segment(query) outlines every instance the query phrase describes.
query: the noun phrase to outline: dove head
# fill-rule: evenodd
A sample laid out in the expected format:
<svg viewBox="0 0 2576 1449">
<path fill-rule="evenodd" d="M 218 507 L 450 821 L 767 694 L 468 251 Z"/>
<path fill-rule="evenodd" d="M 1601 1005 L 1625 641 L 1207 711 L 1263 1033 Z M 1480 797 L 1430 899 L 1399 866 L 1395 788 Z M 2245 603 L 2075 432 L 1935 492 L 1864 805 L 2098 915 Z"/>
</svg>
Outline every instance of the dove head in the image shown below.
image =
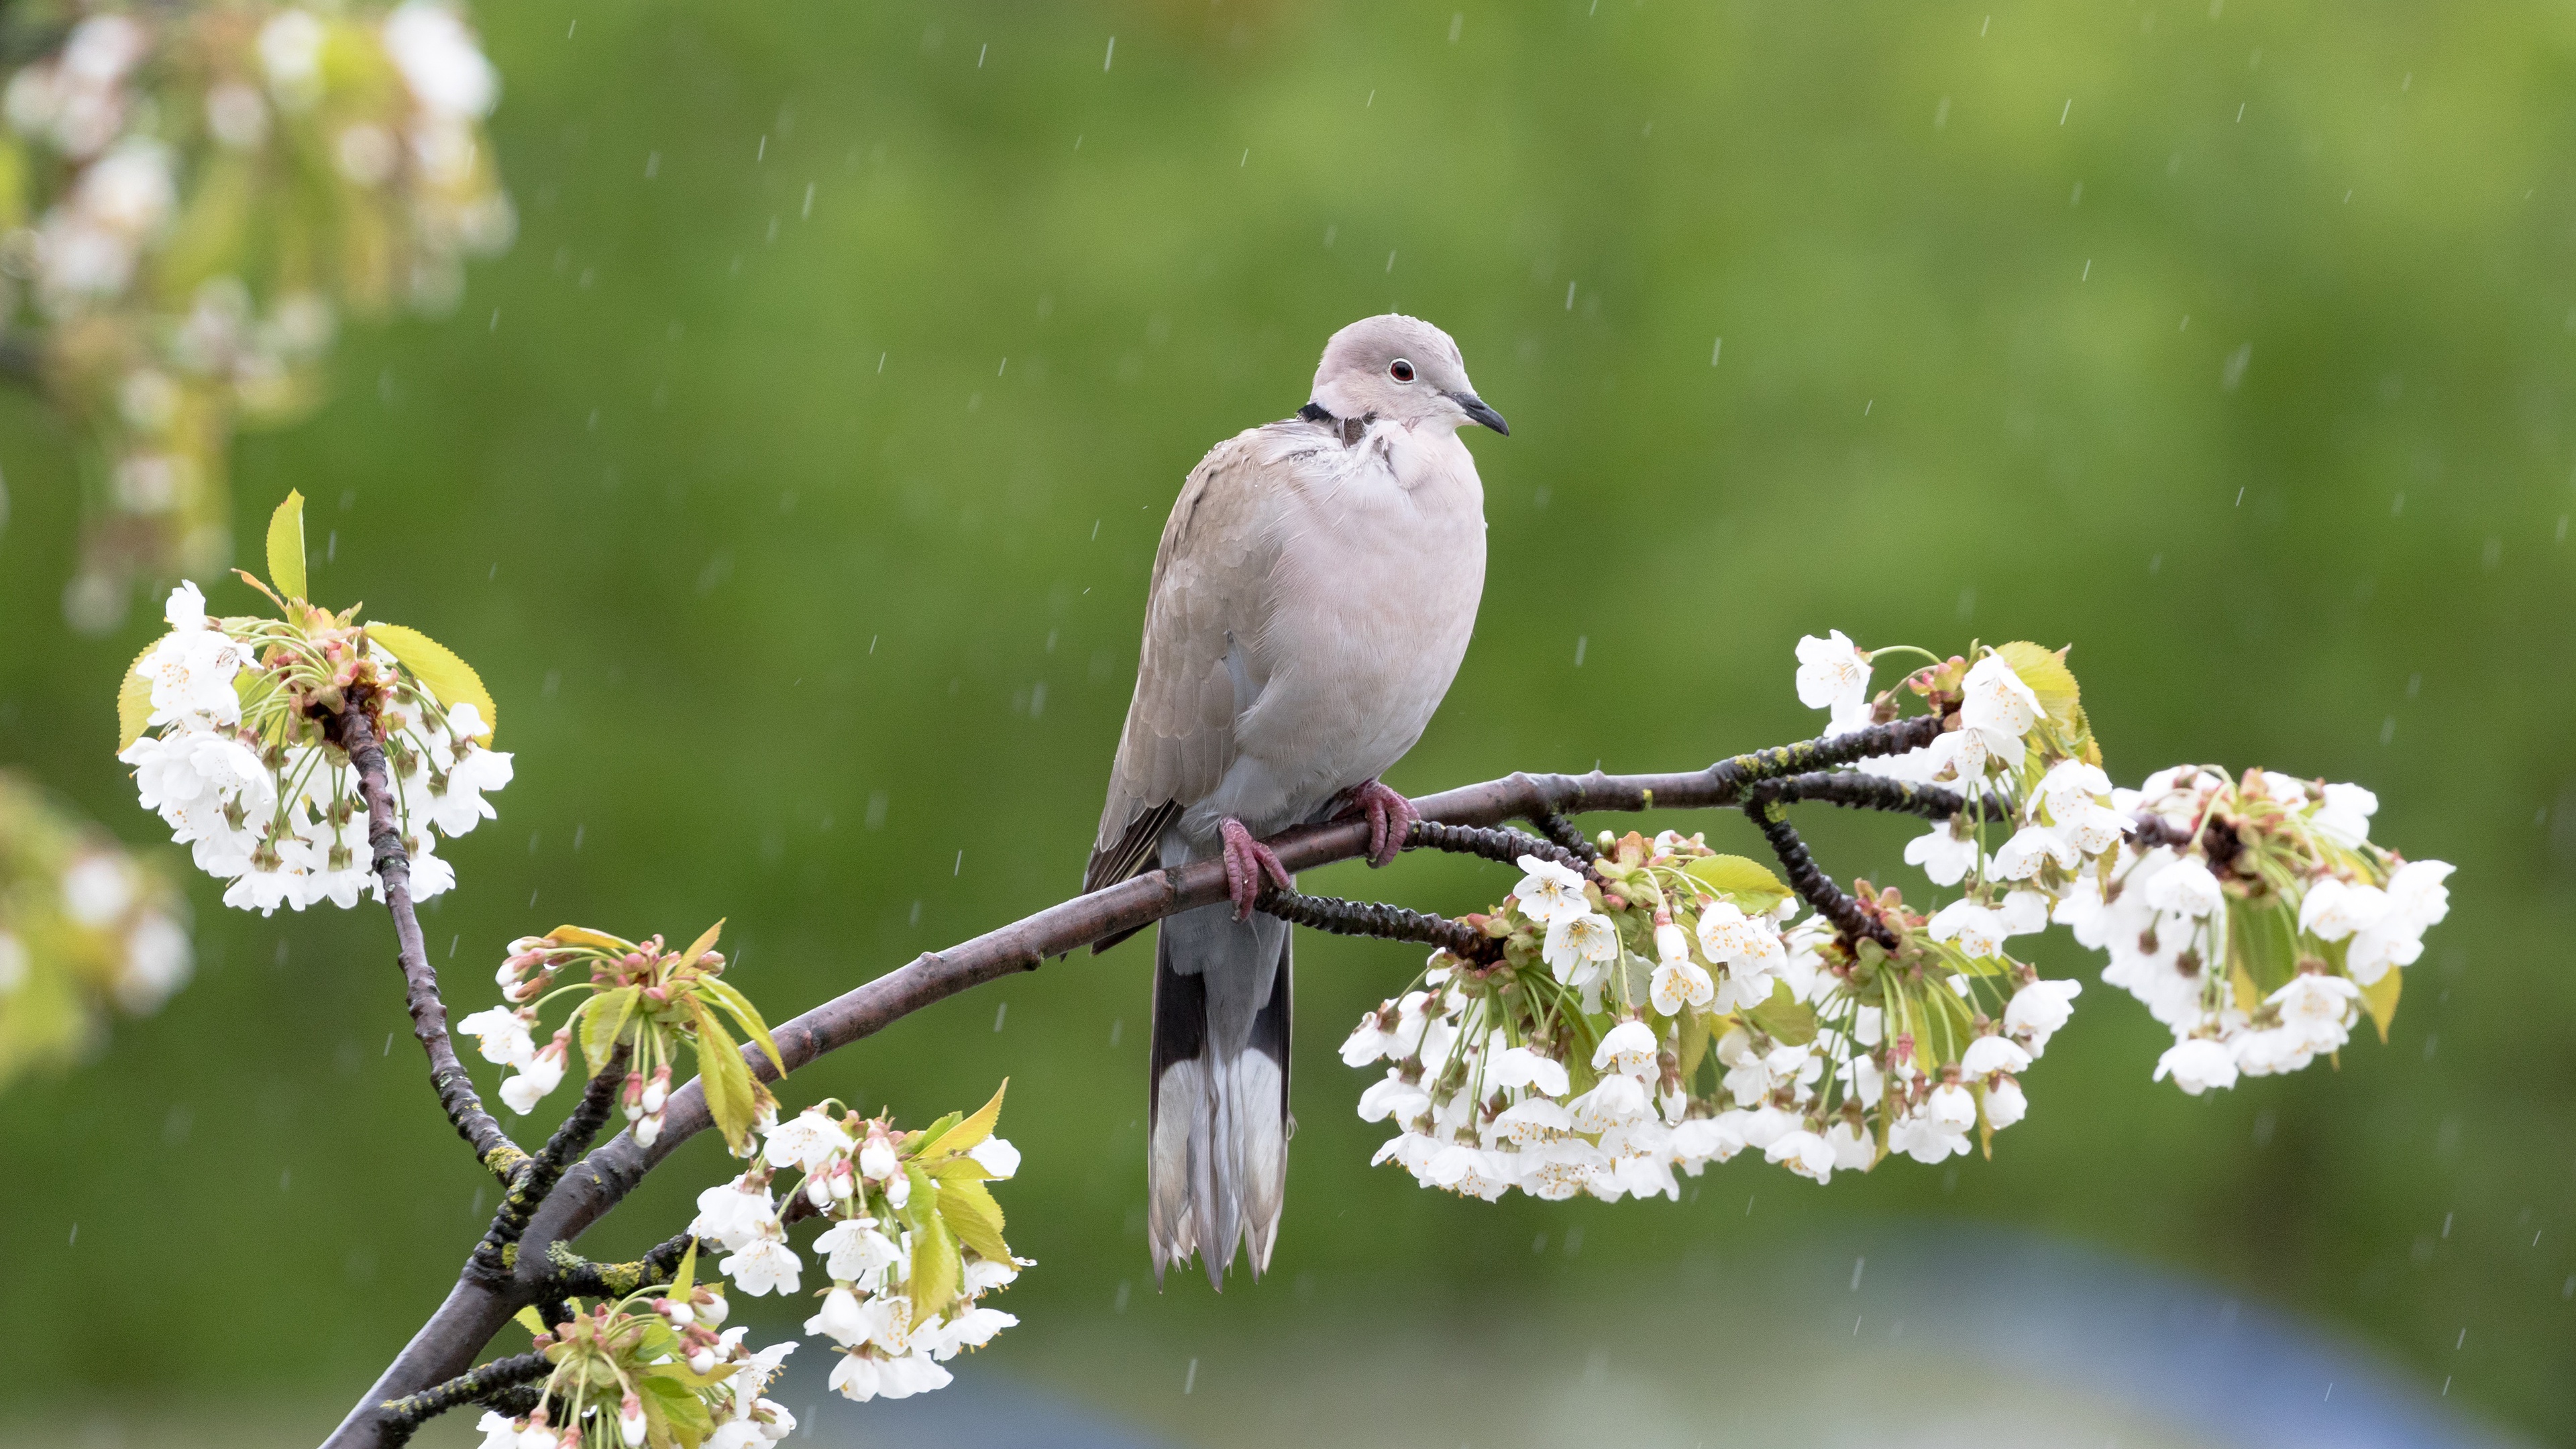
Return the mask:
<svg viewBox="0 0 2576 1449">
<path fill-rule="evenodd" d="M 1341 329 L 1328 342 L 1315 378 L 1311 402 L 1337 418 L 1355 419 L 1371 416 L 1408 424 L 1444 424 L 1452 429 L 1473 421 L 1508 435 L 1505 419 L 1480 399 L 1471 386 L 1458 347 L 1448 334 L 1430 323 L 1396 313 L 1364 318 Z"/>
</svg>

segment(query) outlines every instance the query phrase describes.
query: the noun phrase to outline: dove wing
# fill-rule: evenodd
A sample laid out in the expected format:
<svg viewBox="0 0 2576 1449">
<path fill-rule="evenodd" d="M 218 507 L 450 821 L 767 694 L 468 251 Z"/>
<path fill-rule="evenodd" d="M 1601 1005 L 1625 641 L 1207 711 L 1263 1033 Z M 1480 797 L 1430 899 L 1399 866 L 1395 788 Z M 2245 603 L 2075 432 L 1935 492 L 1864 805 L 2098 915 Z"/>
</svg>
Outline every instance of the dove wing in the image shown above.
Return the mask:
<svg viewBox="0 0 2576 1449">
<path fill-rule="evenodd" d="M 1250 430 L 1214 448 L 1189 475 L 1163 532 L 1151 579 L 1138 675 L 1084 887 L 1098 890 L 1158 865 L 1157 840 L 1182 811 L 1213 793 L 1236 761 L 1235 723 L 1267 680 L 1259 649 L 1270 611 L 1283 506 L 1304 489 L 1311 462 L 1334 441 L 1309 423 L 1288 422 Z"/>
</svg>

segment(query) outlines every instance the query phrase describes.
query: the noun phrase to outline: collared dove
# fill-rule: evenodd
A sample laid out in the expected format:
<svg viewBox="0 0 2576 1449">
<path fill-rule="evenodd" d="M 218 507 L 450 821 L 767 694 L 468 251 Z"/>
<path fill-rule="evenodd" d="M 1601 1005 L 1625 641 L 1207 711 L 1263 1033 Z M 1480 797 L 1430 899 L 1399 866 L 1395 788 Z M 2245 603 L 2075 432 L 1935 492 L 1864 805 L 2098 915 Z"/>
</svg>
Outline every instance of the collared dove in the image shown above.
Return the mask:
<svg viewBox="0 0 2576 1449">
<path fill-rule="evenodd" d="M 1156 1274 L 1196 1252 L 1217 1287 L 1243 1241 L 1256 1279 L 1268 1264 L 1284 1197 L 1292 971 L 1288 924 L 1251 910 L 1266 877 L 1285 887 L 1289 878 L 1262 838 L 1339 814 L 1364 815 L 1371 824 L 1371 865 L 1387 864 L 1418 814 L 1378 778 L 1414 745 L 1453 679 L 1472 633 L 1486 559 L 1481 482 L 1456 430 L 1473 421 L 1508 435 L 1506 421 L 1473 392 L 1455 341 L 1429 322 L 1388 314 L 1349 324 L 1328 341 L 1307 404 L 1292 418 L 1254 428 L 1216 446 L 1189 475 L 1163 532 L 1150 586 L 1139 673 L 1085 882 L 1094 891 L 1151 869 L 1222 857 L 1232 901 L 1168 917 L 1158 926 L 1149 1085 L 1149 1232 Z"/>
</svg>

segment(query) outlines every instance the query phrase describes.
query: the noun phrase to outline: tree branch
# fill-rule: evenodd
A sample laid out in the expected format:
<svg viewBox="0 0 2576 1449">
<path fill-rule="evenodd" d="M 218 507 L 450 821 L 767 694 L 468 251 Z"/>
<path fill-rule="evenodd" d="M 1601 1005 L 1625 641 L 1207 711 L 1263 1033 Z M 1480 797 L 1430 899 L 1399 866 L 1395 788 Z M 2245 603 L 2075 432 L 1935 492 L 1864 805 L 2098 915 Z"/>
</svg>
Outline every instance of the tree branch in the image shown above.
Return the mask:
<svg viewBox="0 0 2576 1449">
<path fill-rule="evenodd" d="M 421 1424 L 454 1408 L 489 1399 L 504 1389 L 533 1384 L 548 1377 L 554 1367 L 541 1353 L 529 1352 L 494 1361 L 418 1393 L 385 1404 L 382 1411 L 387 1422 L 385 1442 L 396 1445 L 406 1442 Z"/>
<path fill-rule="evenodd" d="M 1872 915 L 1822 871 L 1795 830 L 1786 821 L 1786 809 L 1776 783 L 1757 786 L 1742 807 L 1780 859 L 1791 888 L 1838 929 L 1849 943 L 1868 938 L 1893 951 L 1899 943 L 1892 930 Z"/>
<path fill-rule="evenodd" d="M 631 1047 L 620 1041 L 601 1070 L 587 1081 L 580 1098 L 537 1155 L 527 1159 L 508 1179 L 499 1208 L 474 1257 L 486 1273 L 497 1279 L 507 1278 L 514 1261 L 513 1250 L 538 1206 L 552 1191 L 572 1157 L 588 1151 L 601 1125 L 607 1120 L 626 1076 Z"/>
<path fill-rule="evenodd" d="M 1471 961 L 1486 962 L 1499 959 L 1503 944 L 1465 923 L 1380 902 L 1366 902 L 1301 894 L 1272 888 L 1265 890 L 1256 903 L 1259 910 L 1295 924 L 1332 934 L 1371 937 L 1430 945 Z"/>
<path fill-rule="evenodd" d="M 773 1038 L 789 1071 L 873 1034 L 900 1018 L 969 988 L 1029 969 L 1100 940 L 1227 897 L 1223 863 L 1211 860 L 1139 876 L 1116 886 L 1067 900 L 942 952 L 931 952 L 773 1028 Z M 510 1285 L 489 1285 L 469 1270 L 328 1440 L 325 1449 L 385 1444 L 382 1404 L 460 1374 L 517 1308 L 546 1297 L 557 1273 L 550 1248 L 577 1240 L 676 1148 L 711 1124 L 700 1085 L 694 1080 L 668 1096 L 662 1133 L 648 1149 L 623 1132 L 568 1170 L 529 1223 Z M 1756 783 L 1925 746 L 1941 732 L 1937 717 L 1920 717 L 1737 756 L 1702 770 L 1646 775 L 1514 775 L 1421 798 L 1415 803 L 1426 822 L 1488 828 L 1516 818 L 1540 822 L 1570 850 L 1582 842 L 1563 817 L 1592 812 L 1734 807 Z M 1312 869 L 1367 853 L 1368 823 L 1352 820 L 1292 829 L 1268 841 L 1289 871 Z M 745 1046 L 745 1059 L 765 1081 L 779 1075 L 756 1047 Z"/>
<path fill-rule="evenodd" d="M 407 1009 L 431 1067 L 431 1081 L 445 1115 L 490 1171 L 506 1183 L 526 1156 L 485 1107 L 452 1045 L 435 967 L 429 962 L 410 893 L 408 853 L 395 823 L 388 764 L 363 700 L 353 696 L 342 711 L 325 721 L 327 737 L 346 752 L 359 777 L 360 791 L 367 805 L 374 870 L 396 930 L 397 962 L 405 980 Z"/>
</svg>

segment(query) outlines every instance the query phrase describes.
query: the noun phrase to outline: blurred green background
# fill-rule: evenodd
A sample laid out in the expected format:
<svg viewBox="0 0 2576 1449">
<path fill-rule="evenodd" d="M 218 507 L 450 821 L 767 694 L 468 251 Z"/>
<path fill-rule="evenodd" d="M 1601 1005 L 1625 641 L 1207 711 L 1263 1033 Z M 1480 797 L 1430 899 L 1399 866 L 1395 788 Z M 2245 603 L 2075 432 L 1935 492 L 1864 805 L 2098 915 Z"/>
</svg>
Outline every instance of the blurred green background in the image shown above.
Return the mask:
<svg viewBox="0 0 2576 1449">
<path fill-rule="evenodd" d="M 1216 1298 L 1188 1276 L 1153 1294 L 1141 1228 L 1147 948 L 1057 963 L 913 1018 L 790 1084 L 927 1117 L 1014 1083 L 1003 1126 L 1027 1159 L 1003 1200 L 1032 1271 L 1004 1304 L 1026 1321 L 969 1368 L 1044 1373 L 1048 1323 L 1086 1325 L 1078 1391 L 1106 1404 L 1173 1392 L 1175 1343 L 1206 1353 L 1334 1282 L 1409 1304 L 1618 1291 L 1727 1320 L 1729 1291 L 1669 1264 L 1759 1264 L 1805 1240 L 1959 1219 L 2070 1239 L 2189 1274 L 2363 1342 L 2454 1407 L 2546 1441 L 2576 1439 L 2576 991 L 2564 967 L 2576 862 L 2576 544 L 2576 20 L 2562 7 L 2292 3 L 1598 3 L 604 6 L 533 0 L 477 15 L 507 88 L 493 131 L 524 229 L 446 320 L 350 330 L 325 412 L 236 448 L 241 553 L 287 487 L 309 496 L 318 594 L 431 630 L 484 670 L 519 777 L 454 856 L 463 887 L 426 919 L 459 1012 L 487 1004 L 502 942 L 568 920 L 635 935 L 731 919 L 743 986 L 776 1018 L 1073 889 L 1132 679 L 1146 571 L 1172 493 L 1205 447 L 1302 403 L 1321 340 L 1353 317 L 1401 308 L 1449 328 L 1513 437 L 1478 435 L 1493 559 L 1478 637 L 1442 714 L 1392 780 L 1414 794 L 1520 769 L 1674 769 L 1813 731 L 1789 686 L 1795 638 L 1839 626 L 1865 642 L 2066 641 L 2119 780 L 2186 758 L 2362 781 L 2379 791 L 2378 839 L 2461 867 L 2388 1045 L 2200 1101 L 2147 1081 L 2163 1031 L 2098 981 L 2030 1084 L 2035 1112 L 1982 1160 L 1811 1184 L 1739 1159 L 1679 1206 L 1456 1202 L 1364 1164 L 1378 1139 L 1331 1048 L 1418 964 L 1412 949 L 1312 937 L 1301 944 L 1295 1171 L 1274 1276 Z M 428 1101 L 378 913 L 228 913 L 198 876 L 199 979 L 81 1068 L 0 1097 L 0 1220 L 12 1229 L 18 1407 L 146 1402 L 345 1406 L 451 1282 L 489 1194 Z M 28 394 L 0 396 L 11 517 L 0 541 L 0 759 L 29 766 L 137 844 L 155 836 L 112 754 L 114 677 L 148 632 L 78 642 L 59 623 L 75 528 L 72 440 Z M 1509 889 L 1497 869 L 1410 857 L 1382 875 L 1337 866 L 1312 884 L 1456 912 Z M 599 1229 L 603 1255 L 674 1231 L 723 1159 L 700 1141 Z M 1808 821 L 1829 870 L 1899 880 L 1900 823 Z M 2041 959 L 2091 981 L 2100 964 L 2058 933 Z M 1577 1227 L 1579 1255 L 1527 1246 Z"/>
</svg>

